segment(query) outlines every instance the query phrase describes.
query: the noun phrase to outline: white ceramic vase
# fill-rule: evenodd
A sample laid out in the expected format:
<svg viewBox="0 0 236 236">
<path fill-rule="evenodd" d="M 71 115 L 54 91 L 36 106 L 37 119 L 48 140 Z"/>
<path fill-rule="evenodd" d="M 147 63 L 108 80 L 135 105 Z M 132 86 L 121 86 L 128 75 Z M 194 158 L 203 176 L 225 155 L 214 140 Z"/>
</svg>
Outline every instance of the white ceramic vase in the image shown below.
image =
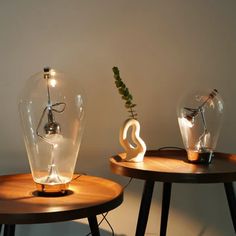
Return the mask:
<svg viewBox="0 0 236 236">
<path fill-rule="evenodd" d="M 135 119 L 127 119 L 124 123 L 122 127 L 121 127 L 119 140 L 121 145 L 125 150 L 126 155 L 124 160 L 126 161 L 135 162 L 142 162 L 146 151 L 146 146 L 145 142 L 141 139 L 140 134 L 140 123 Z M 130 140 L 129 142 L 128 131 L 130 127 L 131 129 L 131 135 Z"/>
</svg>

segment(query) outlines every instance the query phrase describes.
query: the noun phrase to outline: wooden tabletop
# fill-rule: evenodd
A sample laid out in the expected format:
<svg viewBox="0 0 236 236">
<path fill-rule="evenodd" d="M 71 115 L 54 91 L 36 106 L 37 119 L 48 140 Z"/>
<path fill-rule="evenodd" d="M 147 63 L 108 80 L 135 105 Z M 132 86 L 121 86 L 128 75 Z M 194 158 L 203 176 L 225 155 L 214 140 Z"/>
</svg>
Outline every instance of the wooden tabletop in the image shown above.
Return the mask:
<svg viewBox="0 0 236 236">
<path fill-rule="evenodd" d="M 143 162 L 137 163 L 127 162 L 123 160 L 125 155 L 124 153 L 114 156 L 110 158 L 110 166 L 113 173 L 120 175 L 141 179 L 147 180 L 151 180 L 163 182 L 180 183 L 220 183 L 231 182 L 236 181 L 236 154 L 215 153 L 211 164 L 207 165 L 201 164 L 192 164 L 187 161 L 187 155 L 185 151 L 177 150 L 168 150 L 156 151 L 152 150 L 146 152 Z"/>
<path fill-rule="evenodd" d="M 46 223 L 71 220 L 93 216 L 109 211 L 115 208 L 121 204 L 123 200 L 123 191 L 120 185 L 112 181 L 102 178 L 83 175 L 82 176 L 76 175 L 69 188 L 68 194 L 63 196 L 46 196 L 48 197 L 39 196 L 34 183 L 30 174 L 20 174 L 14 175 L 0 176 L 0 184 L 1 188 L 0 193 L 0 224 L 21 224 Z"/>
</svg>

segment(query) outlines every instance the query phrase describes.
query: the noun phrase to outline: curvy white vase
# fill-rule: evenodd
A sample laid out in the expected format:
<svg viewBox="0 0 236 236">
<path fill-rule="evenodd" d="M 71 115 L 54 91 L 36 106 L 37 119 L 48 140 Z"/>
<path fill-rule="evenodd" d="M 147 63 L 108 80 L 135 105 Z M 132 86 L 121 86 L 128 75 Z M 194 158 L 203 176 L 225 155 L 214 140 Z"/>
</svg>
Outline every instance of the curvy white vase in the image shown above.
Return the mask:
<svg viewBox="0 0 236 236">
<path fill-rule="evenodd" d="M 126 154 L 125 161 L 136 162 L 142 162 L 146 151 L 146 146 L 145 142 L 141 139 L 140 134 L 140 126 L 139 122 L 135 119 L 127 119 L 124 123 L 122 127 L 121 126 L 119 141 L 120 139 L 120 143 L 125 150 Z M 131 144 L 128 138 L 128 131 L 130 127 L 131 129 L 131 139 L 132 143 Z"/>
</svg>

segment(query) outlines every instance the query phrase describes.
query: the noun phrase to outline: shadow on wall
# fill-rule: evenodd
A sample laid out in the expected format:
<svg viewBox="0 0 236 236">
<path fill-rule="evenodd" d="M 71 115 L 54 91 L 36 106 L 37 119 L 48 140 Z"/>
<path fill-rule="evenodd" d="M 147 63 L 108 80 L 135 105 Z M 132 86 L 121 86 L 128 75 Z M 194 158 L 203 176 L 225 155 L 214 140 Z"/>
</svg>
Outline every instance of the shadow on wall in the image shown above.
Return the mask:
<svg viewBox="0 0 236 236">
<path fill-rule="evenodd" d="M 25 149 L 24 151 L 20 150 L 6 150 L 8 151 L 3 150 L 3 152 L 1 149 L 1 154 L 0 167 L 1 165 L 0 171 L 0 175 L 14 174 L 19 173 L 30 173 L 30 168 L 27 155 Z"/>
</svg>

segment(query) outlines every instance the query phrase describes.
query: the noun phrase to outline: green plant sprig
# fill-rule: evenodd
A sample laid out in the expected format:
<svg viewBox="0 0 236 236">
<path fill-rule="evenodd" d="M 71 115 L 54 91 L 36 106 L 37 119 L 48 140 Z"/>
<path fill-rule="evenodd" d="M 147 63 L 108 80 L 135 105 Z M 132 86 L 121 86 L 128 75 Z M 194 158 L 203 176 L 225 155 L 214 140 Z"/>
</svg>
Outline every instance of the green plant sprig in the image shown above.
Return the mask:
<svg viewBox="0 0 236 236">
<path fill-rule="evenodd" d="M 113 67 L 112 69 L 114 74 L 115 82 L 116 87 L 117 87 L 119 92 L 121 95 L 123 100 L 125 100 L 125 108 L 127 108 L 129 113 L 130 113 L 130 118 L 137 119 L 137 114 L 134 108 L 137 105 L 133 103 L 133 97 L 130 93 L 128 88 L 127 88 L 125 84 L 122 80 L 120 76 L 119 70 L 118 67 Z"/>
</svg>

